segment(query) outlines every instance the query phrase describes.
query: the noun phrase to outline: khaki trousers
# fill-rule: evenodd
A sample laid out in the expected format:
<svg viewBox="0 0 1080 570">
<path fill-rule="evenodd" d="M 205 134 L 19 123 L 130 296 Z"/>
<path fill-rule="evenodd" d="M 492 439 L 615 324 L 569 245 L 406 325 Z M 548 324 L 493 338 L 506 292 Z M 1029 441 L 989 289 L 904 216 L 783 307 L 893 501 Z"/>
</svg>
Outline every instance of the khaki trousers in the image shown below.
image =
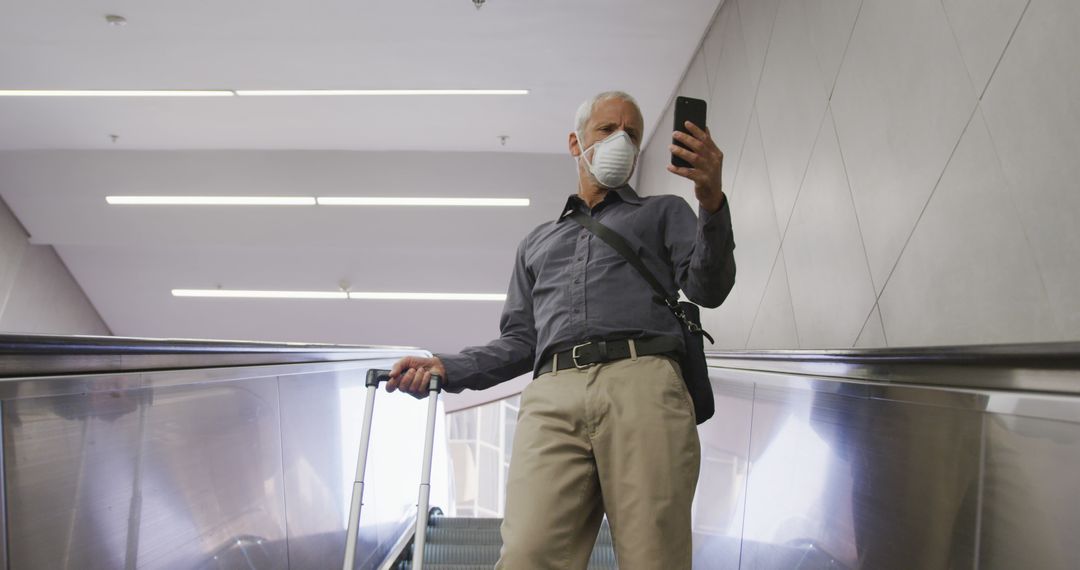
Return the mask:
<svg viewBox="0 0 1080 570">
<path fill-rule="evenodd" d="M 692 557 L 691 506 L 700 468 L 700 448 L 691 399 L 675 361 L 663 356 L 645 356 L 545 374 L 537 378 L 523 391 L 508 477 L 505 516 L 501 530 L 504 543 L 496 570 L 585 570 L 605 511 L 608 517 L 620 570 L 690 570 Z"/>
</svg>

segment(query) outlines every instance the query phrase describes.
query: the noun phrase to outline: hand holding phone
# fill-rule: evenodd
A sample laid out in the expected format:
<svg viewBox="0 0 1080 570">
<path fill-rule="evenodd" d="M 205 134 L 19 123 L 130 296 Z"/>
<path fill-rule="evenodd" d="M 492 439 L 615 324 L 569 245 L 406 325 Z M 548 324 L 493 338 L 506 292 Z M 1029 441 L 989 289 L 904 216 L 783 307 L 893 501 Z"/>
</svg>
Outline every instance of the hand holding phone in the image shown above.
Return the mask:
<svg viewBox="0 0 1080 570">
<path fill-rule="evenodd" d="M 707 103 L 703 100 L 679 96 L 675 99 L 674 130 L 690 134 L 685 124 L 688 121 L 704 131 L 706 126 Z M 689 162 L 673 153 L 671 160 L 671 164 L 677 167 L 692 168 L 693 166 Z M 673 144 L 685 148 L 689 148 L 680 141 L 673 139 Z"/>
<path fill-rule="evenodd" d="M 667 167 L 670 172 L 693 181 L 695 186 L 695 194 L 702 207 L 708 212 L 713 213 L 722 208 L 725 200 L 722 188 L 722 177 L 723 153 L 716 145 L 706 127 L 706 103 L 702 100 L 677 96 L 675 104 L 675 120 L 672 145 L 672 164 Z"/>
</svg>

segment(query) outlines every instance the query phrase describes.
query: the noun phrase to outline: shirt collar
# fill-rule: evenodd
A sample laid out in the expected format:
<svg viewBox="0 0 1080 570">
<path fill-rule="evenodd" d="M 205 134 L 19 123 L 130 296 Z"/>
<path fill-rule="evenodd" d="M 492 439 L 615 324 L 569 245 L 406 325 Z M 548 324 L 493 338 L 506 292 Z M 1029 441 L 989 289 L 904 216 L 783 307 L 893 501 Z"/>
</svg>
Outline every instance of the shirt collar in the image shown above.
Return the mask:
<svg viewBox="0 0 1080 570">
<path fill-rule="evenodd" d="M 642 200 L 630 185 L 628 184 L 611 190 L 605 195 L 604 202 L 614 199 L 619 199 L 630 204 L 637 205 L 641 204 Z M 572 210 L 585 206 L 579 195 L 573 194 L 569 196 L 560 216 L 559 221 L 566 217 Z M 616 195 L 613 198 L 612 194 Z"/>
</svg>

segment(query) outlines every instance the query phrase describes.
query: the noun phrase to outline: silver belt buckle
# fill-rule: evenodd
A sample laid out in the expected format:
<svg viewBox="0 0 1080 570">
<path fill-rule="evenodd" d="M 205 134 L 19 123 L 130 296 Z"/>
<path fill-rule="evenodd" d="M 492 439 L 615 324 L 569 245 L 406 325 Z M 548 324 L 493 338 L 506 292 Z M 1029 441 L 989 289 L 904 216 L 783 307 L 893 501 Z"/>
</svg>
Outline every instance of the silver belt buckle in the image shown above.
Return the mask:
<svg viewBox="0 0 1080 570">
<path fill-rule="evenodd" d="M 573 365 L 579 370 L 587 368 L 590 365 L 579 365 L 577 361 L 579 357 L 578 350 L 583 347 L 593 344 L 590 340 L 589 342 L 584 343 L 574 346 L 571 351 L 571 356 Z"/>
</svg>

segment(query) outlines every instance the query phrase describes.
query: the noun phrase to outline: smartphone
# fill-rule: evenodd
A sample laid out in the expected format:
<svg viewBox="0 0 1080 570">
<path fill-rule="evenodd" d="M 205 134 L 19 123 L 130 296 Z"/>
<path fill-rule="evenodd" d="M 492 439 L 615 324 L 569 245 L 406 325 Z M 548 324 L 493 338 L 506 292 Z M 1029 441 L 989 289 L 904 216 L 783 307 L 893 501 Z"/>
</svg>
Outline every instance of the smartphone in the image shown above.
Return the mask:
<svg viewBox="0 0 1080 570">
<path fill-rule="evenodd" d="M 706 123 L 707 104 L 704 100 L 678 96 L 675 101 L 674 124 L 674 130 L 680 131 L 689 134 L 688 130 L 685 126 L 685 122 L 689 121 L 698 127 L 704 130 Z M 672 153 L 671 164 L 677 167 L 691 167 L 692 165 L 683 159 Z M 685 148 L 688 148 L 678 141 L 672 140 L 675 145 Z"/>
</svg>

